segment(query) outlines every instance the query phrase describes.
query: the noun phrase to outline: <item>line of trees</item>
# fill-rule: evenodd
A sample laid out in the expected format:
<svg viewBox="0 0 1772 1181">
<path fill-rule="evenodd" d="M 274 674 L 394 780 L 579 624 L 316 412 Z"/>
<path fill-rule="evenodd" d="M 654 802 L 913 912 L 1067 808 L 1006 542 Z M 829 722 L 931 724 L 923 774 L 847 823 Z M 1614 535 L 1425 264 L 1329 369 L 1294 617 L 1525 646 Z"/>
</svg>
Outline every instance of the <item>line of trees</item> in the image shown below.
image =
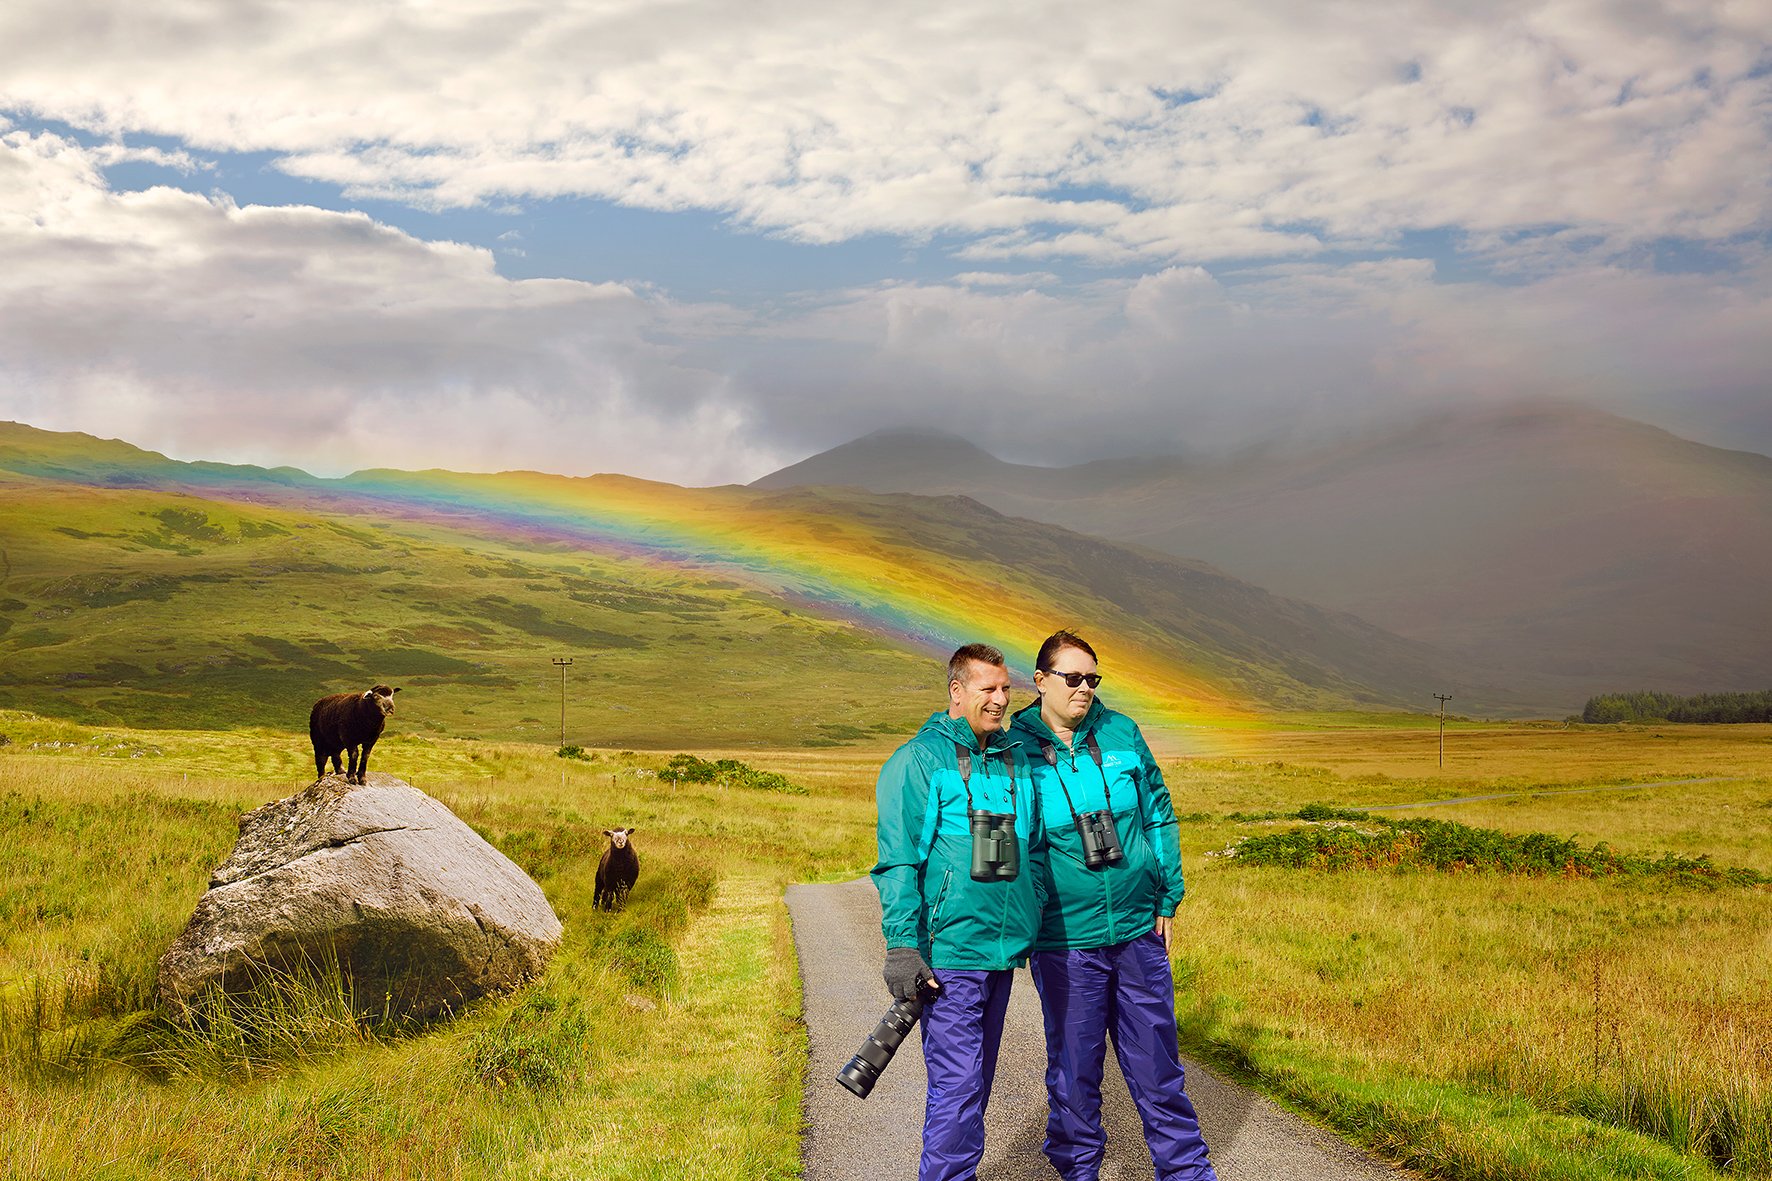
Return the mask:
<svg viewBox="0 0 1772 1181">
<path fill-rule="evenodd" d="M 1656 721 L 1705 723 L 1733 723 L 1772 722 L 1772 690 L 1756 692 L 1723 692 L 1687 696 L 1649 691 L 1599 695 L 1588 699 L 1580 719 L 1587 723 L 1606 723 Z"/>
</svg>

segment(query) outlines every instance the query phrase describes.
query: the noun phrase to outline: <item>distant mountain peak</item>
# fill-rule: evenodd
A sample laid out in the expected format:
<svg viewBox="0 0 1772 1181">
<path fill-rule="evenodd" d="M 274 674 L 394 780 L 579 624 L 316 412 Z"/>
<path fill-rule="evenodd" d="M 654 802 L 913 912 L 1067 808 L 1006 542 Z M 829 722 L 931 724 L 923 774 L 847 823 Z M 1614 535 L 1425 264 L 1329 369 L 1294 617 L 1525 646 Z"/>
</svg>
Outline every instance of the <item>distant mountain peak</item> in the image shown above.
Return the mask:
<svg viewBox="0 0 1772 1181">
<path fill-rule="evenodd" d="M 959 435 L 929 428 L 900 427 L 876 430 L 821 454 L 892 451 L 919 454 L 962 454 L 972 457 L 995 461 L 996 457 L 982 447 Z"/>
<path fill-rule="evenodd" d="M 888 428 L 873 432 L 762 477 L 749 486 L 761 489 L 776 489 L 802 485 L 852 486 L 887 491 L 900 490 L 908 481 L 923 490 L 940 492 L 962 468 L 969 479 L 982 472 L 1008 466 L 989 452 L 963 437 L 927 428 Z M 936 480 L 937 487 L 921 487 L 926 480 Z M 879 488 L 882 480 L 892 487 Z"/>
</svg>

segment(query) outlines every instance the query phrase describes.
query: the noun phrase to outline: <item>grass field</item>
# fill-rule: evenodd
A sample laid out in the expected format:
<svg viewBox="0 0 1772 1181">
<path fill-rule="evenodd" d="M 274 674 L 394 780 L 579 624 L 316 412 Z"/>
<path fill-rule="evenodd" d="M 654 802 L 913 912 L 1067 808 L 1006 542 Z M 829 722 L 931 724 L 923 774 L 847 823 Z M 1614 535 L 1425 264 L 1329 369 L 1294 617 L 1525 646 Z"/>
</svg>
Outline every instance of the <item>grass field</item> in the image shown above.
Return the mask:
<svg viewBox="0 0 1772 1181">
<path fill-rule="evenodd" d="M 425 1030 L 340 1025 L 319 1000 L 285 1020 L 302 1037 L 197 1046 L 170 1040 L 141 1011 L 154 964 L 232 843 L 236 813 L 308 782 L 305 736 L 274 732 L 129 731 L 0 712 L 0 1043 L 0 1173 L 20 1177 L 794 1177 L 804 1045 L 782 886 L 863 873 L 872 856 L 872 776 L 887 746 L 737 754 L 806 788 L 805 796 L 661 781 L 662 755 L 596 751 L 591 762 L 556 759 L 547 748 L 399 734 L 377 749 L 376 764 L 438 796 L 536 876 L 568 927 L 562 953 L 537 985 Z M 1233 819 L 1321 802 L 1596 842 L 1649 857 L 1669 851 L 1772 873 L 1772 727 L 1449 727 L 1443 771 L 1432 729 L 1320 725 L 1223 733 L 1217 759 L 1164 757 L 1182 827 L 1188 882 L 1175 958 L 1185 1047 L 1397 1160 L 1444 1178 L 1772 1177 L 1772 890 L 1639 880 L 1252 867 L 1219 854 L 1246 836 L 1297 827 L 1298 821 Z M 599 828 L 635 824 L 643 874 L 625 915 L 596 915 L 588 905 Z M 1396 806 L 1476 796 L 1497 798 L 1415 809 Z"/>
</svg>

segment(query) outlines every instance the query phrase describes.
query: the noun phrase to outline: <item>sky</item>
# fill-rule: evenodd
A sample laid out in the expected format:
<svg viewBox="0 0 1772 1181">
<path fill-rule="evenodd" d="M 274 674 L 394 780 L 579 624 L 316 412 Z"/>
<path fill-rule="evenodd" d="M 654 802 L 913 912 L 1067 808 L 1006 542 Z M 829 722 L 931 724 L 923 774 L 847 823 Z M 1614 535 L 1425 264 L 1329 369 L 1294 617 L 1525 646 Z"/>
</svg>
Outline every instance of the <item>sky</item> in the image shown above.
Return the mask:
<svg viewBox="0 0 1772 1181">
<path fill-rule="evenodd" d="M 1772 451 L 1772 0 L 1436 3 L 1255 0 L 1232 4 L 646 0 L 475 1 L 11 0 L 0 8 L 0 418 L 124 439 L 178 458 L 295 466 L 326 476 L 368 467 L 618 472 L 691 485 L 744 481 L 879 428 L 927 427 L 961 435 L 1008 459 L 1046 464 L 1313 441 L 1425 414 L 1549 396 L 1591 404 L 1718 445 Z"/>
</svg>

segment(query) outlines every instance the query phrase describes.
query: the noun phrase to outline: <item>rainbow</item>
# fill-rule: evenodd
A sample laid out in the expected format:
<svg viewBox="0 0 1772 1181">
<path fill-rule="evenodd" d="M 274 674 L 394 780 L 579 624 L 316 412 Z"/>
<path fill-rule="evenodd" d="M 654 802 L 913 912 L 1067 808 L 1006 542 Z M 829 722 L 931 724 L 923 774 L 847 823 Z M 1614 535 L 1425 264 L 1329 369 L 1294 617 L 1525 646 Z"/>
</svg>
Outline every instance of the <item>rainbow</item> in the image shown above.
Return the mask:
<svg viewBox="0 0 1772 1181">
<path fill-rule="evenodd" d="M 760 589 L 898 640 L 941 659 L 963 642 L 982 641 L 1003 649 L 1022 683 L 1032 684 L 1032 653 L 1058 622 L 1075 618 L 1062 605 L 1028 589 L 1002 586 L 944 557 L 886 543 L 854 519 L 818 511 L 813 502 L 736 487 L 693 489 L 617 476 L 574 478 L 522 471 L 480 476 L 445 472 L 371 471 L 337 482 L 337 491 L 383 513 L 445 525 L 582 546 L 722 573 Z M 1153 651 L 1147 637 L 1108 633 L 1099 644 L 1114 690 L 1103 697 L 1144 722 L 1175 733 L 1191 750 L 1204 748 L 1211 730 L 1251 724 L 1252 715 L 1208 680 Z"/>
<path fill-rule="evenodd" d="M 963 642 L 982 641 L 1003 649 L 1023 686 L 1031 685 L 1032 653 L 1053 627 L 1076 620 L 1075 610 L 1027 585 L 1001 585 L 989 576 L 1003 569 L 991 562 L 969 567 L 945 556 L 886 541 L 861 518 L 821 510 L 818 499 L 735 487 L 692 489 L 621 476 L 566 477 L 532 472 L 481 474 L 371 470 L 333 481 L 294 470 L 177 461 L 115 443 L 104 457 L 38 451 L 35 459 L 8 459 L 11 470 L 55 480 L 110 485 L 170 484 L 203 495 L 326 512 L 361 512 L 489 536 L 541 541 L 720 574 L 828 617 L 839 618 L 941 659 Z M 1129 615 L 1086 622 L 1112 686 L 1103 698 L 1194 752 L 1209 749 L 1213 732 L 1259 724 L 1254 715 L 1207 677 L 1189 669 L 1171 641 Z M 35 443 L 76 439 L 31 431 Z"/>
</svg>

